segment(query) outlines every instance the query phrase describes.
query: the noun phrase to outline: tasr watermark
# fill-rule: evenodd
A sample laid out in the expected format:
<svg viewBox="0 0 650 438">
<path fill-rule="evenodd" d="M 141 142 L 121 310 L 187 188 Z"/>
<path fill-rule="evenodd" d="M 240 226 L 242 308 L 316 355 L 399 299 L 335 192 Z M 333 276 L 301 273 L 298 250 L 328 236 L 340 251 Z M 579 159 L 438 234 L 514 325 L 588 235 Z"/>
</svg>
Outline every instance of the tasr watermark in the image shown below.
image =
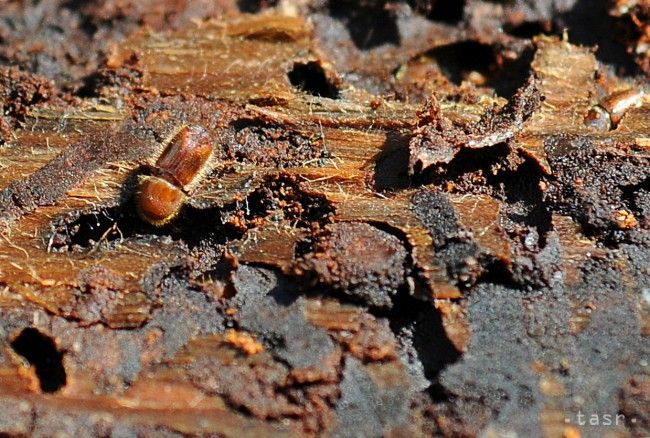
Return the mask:
<svg viewBox="0 0 650 438">
<path fill-rule="evenodd" d="M 580 426 L 596 426 L 609 427 L 624 426 L 628 420 L 625 415 L 618 413 L 585 413 L 580 410 L 572 417 L 565 417 L 565 423 L 570 424 L 574 424 Z M 630 418 L 628 423 L 636 423 L 636 418 Z"/>
</svg>

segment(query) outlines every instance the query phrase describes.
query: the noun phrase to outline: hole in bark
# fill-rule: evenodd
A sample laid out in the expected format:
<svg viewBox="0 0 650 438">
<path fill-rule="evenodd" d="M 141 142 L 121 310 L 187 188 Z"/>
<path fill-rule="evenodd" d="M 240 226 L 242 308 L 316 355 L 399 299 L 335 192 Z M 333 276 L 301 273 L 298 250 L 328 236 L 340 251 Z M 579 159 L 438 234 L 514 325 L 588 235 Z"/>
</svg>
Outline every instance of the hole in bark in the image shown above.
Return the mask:
<svg viewBox="0 0 650 438">
<path fill-rule="evenodd" d="M 509 34 L 516 37 L 528 39 L 532 38 L 540 34 L 549 34 L 556 33 L 552 21 L 526 21 L 519 24 L 513 25 L 508 25 L 504 26 L 504 31 Z"/>
<path fill-rule="evenodd" d="M 534 54 L 534 50 L 528 49 L 522 52 L 516 59 L 510 59 L 504 60 L 497 70 L 491 73 L 487 80 L 485 85 L 493 88 L 497 94 L 510 100 L 517 90 L 525 84 L 530 74 L 530 66 L 532 62 Z"/>
<path fill-rule="evenodd" d="M 333 17 L 338 18 L 345 24 L 350 34 L 351 39 L 356 47 L 361 50 L 367 50 L 387 44 L 400 45 L 400 36 L 395 17 L 391 12 L 385 8 L 384 2 L 367 2 L 372 4 L 364 7 L 360 6 L 358 1 L 347 1 L 342 1 L 330 2 L 330 12 Z"/>
<path fill-rule="evenodd" d="M 256 13 L 263 9 L 275 6 L 277 4 L 277 0 L 237 0 L 237 6 L 241 12 L 252 13 Z"/>
<path fill-rule="evenodd" d="M 448 164 L 438 167 L 432 166 L 426 169 L 414 178 L 415 182 L 419 185 L 425 185 L 432 184 L 443 188 L 448 182 L 452 182 L 456 191 L 465 192 L 470 192 L 475 189 L 476 184 L 489 188 L 488 194 L 494 194 L 495 187 L 487 184 L 487 178 L 494 178 L 490 170 L 494 168 L 509 169 L 508 156 L 510 150 L 506 144 L 501 143 L 496 145 L 478 149 L 461 149 Z"/>
<path fill-rule="evenodd" d="M 407 188 L 411 182 L 408 172 L 409 156 L 409 144 L 410 136 L 398 133 L 388 133 L 382 151 L 375 162 L 374 185 L 376 190 L 397 190 Z"/>
<path fill-rule="evenodd" d="M 175 218 L 168 224 L 159 228 L 147 224 L 137 215 L 134 198 L 138 175 L 143 173 L 143 169 L 135 169 L 124 184 L 119 205 L 101 207 L 73 212 L 54 221 L 47 242 L 47 250 L 54 252 L 76 252 L 87 251 L 94 252 L 100 248 L 112 248 L 126 240 L 135 238 L 139 241 L 147 241 L 165 237 L 175 240 L 182 240 L 192 247 L 205 239 L 216 245 L 233 238 L 238 238 L 242 235 L 220 219 L 224 210 L 238 208 L 232 205 L 223 209 L 215 207 L 203 208 L 196 208 L 186 203 Z"/>
<path fill-rule="evenodd" d="M 300 90 L 315 96 L 324 97 L 335 99 L 339 98 L 339 90 L 327 77 L 325 72 L 319 62 L 313 61 L 305 63 L 295 63 L 292 69 L 288 74 L 289 81 L 292 85 Z"/>
<path fill-rule="evenodd" d="M 612 4 L 610 0 L 577 0 L 572 2 L 571 9 L 554 17 L 559 27 L 569 29 L 570 39 L 573 44 L 591 47 L 597 46 L 595 53 L 597 60 L 604 63 L 613 65 L 619 75 L 635 76 L 640 73 L 634 62 L 633 58 L 624 45 L 619 42 L 613 35 L 615 31 L 615 19 L 608 12 Z"/>
<path fill-rule="evenodd" d="M 410 3 L 413 8 L 418 11 L 422 11 L 429 20 L 436 21 L 440 21 L 451 24 L 455 24 L 462 20 L 465 5 L 465 1 L 457 0 L 438 0 L 433 2 L 426 0 L 411 0 Z"/>
<path fill-rule="evenodd" d="M 508 213 L 512 220 L 536 229 L 539 237 L 539 246 L 543 248 L 546 244 L 546 237 L 552 228 L 551 213 L 543 201 L 543 195 L 539 186 L 543 178 L 543 174 L 538 164 L 529 159 L 527 159 L 514 170 L 505 172 L 494 180 L 492 184 L 503 188 L 507 202 L 512 206 L 520 206 L 519 211 Z"/>
<path fill-rule="evenodd" d="M 47 393 L 56 392 L 66 384 L 66 373 L 62 361 L 64 353 L 57 350 L 54 340 L 48 336 L 33 328 L 26 328 L 10 343 L 15 352 L 24 357 L 35 369 L 40 385 L 42 391 Z"/>
<path fill-rule="evenodd" d="M 54 226 L 48 242 L 48 250 L 55 252 L 62 252 L 69 251 L 74 252 L 89 251 L 93 252 L 100 247 L 113 248 L 114 245 L 130 238 L 136 238 L 141 242 L 166 236 L 174 240 L 182 240 L 192 247 L 205 240 L 209 240 L 212 244 L 220 244 L 232 239 L 240 238 L 241 234 L 228 225 L 223 223 L 221 219 L 222 210 L 218 208 L 210 208 L 200 209 L 187 205 L 182 208 L 178 216 L 168 224 L 159 228 L 149 225 L 143 221 L 135 214 L 133 205 L 129 202 L 121 206 L 109 207 L 102 207 L 97 210 L 81 212 L 76 216 L 69 216 L 59 220 Z"/>
<path fill-rule="evenodd" d="M 457 361 L 462 355 L 454 346 L 446 334 L 440 313 L 431 304 L 420 301 L 407 294 L 403 293 L 398 295 L 394 301 L 394 306 L 387 316 L 391 329 L 401 345 L 413 350 L 417 354 L 413 359 L 414 363 L 410 365 L 416 368 L 420 366 L 429 384 L 436 387 L 440 372 L 447 366 Z"/>
<path fill-rule="evenodd" d="M 177 217 L 168 224 L 159 228 L 149 225 L 140 219 L 135 212 L 133 200 L 125 195 L 125 199 L 121 205 L 74 212 L 57 220 L 53 225 L 47 243 L 48 251 L 59 252 L 70 251 L 74 252 L 87 251 L 93 252 L 100 247 L 112 248 L 114 244 L 130 238 L 136 238 L 140 241 L 147 241 L 164 237 L 185 242 L 189 247 L 195 247 L 204 243 L 212 245 L 220 245 L 230 241 L 240 239 L 248 229 L 254 228 L 267 221 L 272 223 L 289 222 L 292 226 L 307 227 L 314 225 L 323 225 L 331 220 L 333 209 L 328 201 L 324 197 L 308 193 L 302 190 L 299 183 L 293 178 L 281 176 L 267 180 L 261 186 L 250 193 L 244 200 L 234 201 L 222 207 L 211 207 L 201 208 L 188 204 L 183 207 Z"/>
<path fill-rule="evenodd" d="M 621 198 L 625 203 L 635 214 L 640 219 L 645 222 L 650 222 L 650 196 L 650 177 L 641 182 L 641 183 L 629 186 L 625 186 L 621 188 L 622 192 Z"/>
<path fill-rule="evenodd" d="M 48 241 L 48 250 L 56 252 L 61 251 L 74 251 L 92 247 L 102 243 L 107 243 L 122 239 L 133 234 L 133 221 L 125 221 L 121 207 L 110 207 L 84 213 L 75 218 L 69 216 L 53 226 L 53 230 Z"/>
<path fill-rule="evenodd" d="M 477 72 L 482 75 L 487 75 L 492 68 L 493 70 L 495 63 L 495 56 L 493 48 L 489 45 L 483 44 L 473 41 L 464 41 L 435 48 L 427 52 L 426 56 L 430 58 L 437 63 L 443 73 L 454 83 L 458 85 L 472 72 Z"/>
</svg>

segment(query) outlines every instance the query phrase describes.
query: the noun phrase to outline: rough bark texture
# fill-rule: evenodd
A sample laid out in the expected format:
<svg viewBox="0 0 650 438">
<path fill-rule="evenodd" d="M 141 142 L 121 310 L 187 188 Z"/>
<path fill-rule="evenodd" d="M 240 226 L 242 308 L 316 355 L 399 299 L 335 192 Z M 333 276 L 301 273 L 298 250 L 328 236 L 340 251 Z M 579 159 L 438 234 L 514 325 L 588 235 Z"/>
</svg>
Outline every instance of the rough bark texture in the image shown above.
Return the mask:
<svg viewBox="0 0 650 438">
<path fill-rule="evenodd" d="M 599 130 L 584 123 L 587 112 L 613 92 L 647 87 L 648 1 L 555 0 L 522 1 L 196 1 L 0 2 L 0 414 L 0 436 L 102 435 L 337 436 L 645 436 L 649 434 L 650 243 L 650 100 L 642 96 L 611 129 Z M 215 153 L 206 174 L 176 218 L 164 227 L 152 227 L 138 218 L 134 202 L 137 178 L 160 152 L 160 143 L 181 124 L 202 125 L 214 139 Z"/>
</svg>

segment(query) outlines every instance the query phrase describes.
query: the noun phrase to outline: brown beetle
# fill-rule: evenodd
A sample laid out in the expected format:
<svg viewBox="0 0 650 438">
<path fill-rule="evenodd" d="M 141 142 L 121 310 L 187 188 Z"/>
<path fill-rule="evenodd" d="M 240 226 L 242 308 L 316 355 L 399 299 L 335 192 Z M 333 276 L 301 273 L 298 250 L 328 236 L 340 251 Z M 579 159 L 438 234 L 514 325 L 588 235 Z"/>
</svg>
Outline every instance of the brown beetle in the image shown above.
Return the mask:
<svg viewBox="0 0 650 438">
<path fill-rule="evenodd" d="M 137 212 L 142 219 L 155 226 L 164 226 L 177 215 L 193 188 L 200 182 L 208 168 L 213 152 L 213 144 L 208 132 L 199 125 L 183 126 L 173 132 L 162 145 L 162 151 L 155 163 L 150 166 L 150 175 L 143 175 L 139 177 L 138 186 L 135 199 Z"/>
<path fill-rule="evenodd" d="M 153 176 L 140 176 L 136 200 L 136 205 L 138 214 L 142 219 L 151 224 L 159 227 L 166 224 L 178 214 L 186 199 L 186 195 L 182 190 L 161 178 Z"/>
<path fill-rule="evenodd" d="M 612 94 L 590 109 L 585 117 L 585 124 L 601 131 L 607 131 L 616 128 L 625 113 L 632 108 L 639 107 L 643 104 L 646 94 L 644 90 L 635 88 L 617 92 Z"/>
</svg>

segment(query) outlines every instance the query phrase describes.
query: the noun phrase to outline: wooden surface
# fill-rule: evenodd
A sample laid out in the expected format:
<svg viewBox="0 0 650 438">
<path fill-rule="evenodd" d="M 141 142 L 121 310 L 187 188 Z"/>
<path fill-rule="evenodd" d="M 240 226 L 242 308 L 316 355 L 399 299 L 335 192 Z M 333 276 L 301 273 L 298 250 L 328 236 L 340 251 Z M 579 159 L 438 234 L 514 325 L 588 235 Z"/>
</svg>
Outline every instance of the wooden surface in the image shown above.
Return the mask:
<svg viewBox="0 0 650 438">
<path fill-rule="evenodd" d="M 416 127 L 425 123 L 421 106 L 388 99 L 341 84 L 339 99 L 315 96 L 293 86 L 286 75 L 299 63 L 316 62 L 332 83 L 339 81 L 334 68 L 323 55 L 310 24 L 302 19 L 263 15 L 204 22 L 175 32 L 140 31 L 112 49 L 106 64 L 110 72 L 135 71 L 135 78 L 122 87 L 106 87 L 75 105 L 33 109 L 0 152 L 0 187 L 4 187 L 0 216 L 4 220 L 0 242 L 0 310 L 5 320 L 0 338 L 0 405 L 9 407 L 0 416 L 0 431 L 18 435 L 59 430 L 98 434 L 124 425 L 147 435 L 162 431 L 233 436 L 276 436 L 338 431 L 350 426 L 336 401 L 347 394 L 355 365 L 376 385 L 381 396 L 401 407 L 402 387 L 409 375 L 395 338 L 386 334 L 381 313 L 370 313 L 351 302 L 305 292 L 290 308 L 310 329 L 327 335 L 330 350 L 302 365 L 283 358 L 266 336 L 269 327 L 257 328 L 244 317 L 252 289 L 273 290 L 273 280 L 241 279 L 243 265 L 293 276 L 301 241 L 317 235 L 331 223 L 366 222 L 398 237 L 409 253 L 403 292 L 439 316 L 441 330 L 429 342 L 447 342 L 459 355 L 469 350 L 472 326 L 467 318 L 468 288 L 451 275 L 436 253 L 435 236 L 411 201 L 418 192 L 435 185 L 408 174 L 409 141 Z M 512 154 L 540 173 L 540 185 L 558 180 L 548 156 L 549 138 L 559 135 L 588 142 L 602 155 L 619 156 L 647 168 L 650 142 L 650 104 L 630 110 L 616 131 L 599 133 L 582 124 L 583 113 L 597 102 L 597 87 L 613 90 L 635 85 L 615 77 L 603 85 L 594 80 L 598 65 L 592 51 L 555 38 L 537 38 L 531 70 L 544 102 L 506 144 Z M 131 200 L 134 178 L 168 133 L 183 123 L 203 125 L 213 136 L 217 150 L 211 169 L 178 219 L 168 227 L 159 230 L 137 221 Z M 478 254 L 501 266 L 499 273 L 520 272 L 521 251 L 503 217 L 506 200 L 489 190 L 465 191 L 460 181 L 444 186 L 460 227 L 470 233 Z M 62 354 L 67 382 L 55 393 L 42 393 L 36 371 L 10 345 L 26 326 L 51 337 Z M 576 219 L 559 210 L 553 213 L 551 232 L 560 242 L 564 288 L 581 283 L 580 266 L 611 251 L 577 231 Z M 441 116 L 469 131 L 487 112 L 500 110 L 507 100 L 484 95 L 473 104 L 440 99 Z M 562 387 L 555 392 L 543 386 L 544 411 L 540 429 L 550 436 L 567 432 L 561 412 Z M 420 423 L 405 420 L 382 416 L 383 432 L 424 433 Z M 643 280 L 630 274 L 621 293 L 636 297 Z M 261 341 L 262 351 L 251 355 L 241 346 Z M 638 217 L 638 228 L 647 230 L 648 218 Z M 642 324 L 647 335 L 647 312 L 641 311 Z M 552 381 L 555 371 L 547 370 L 545 379 Z M 303 349 L 314 348 L 306 339 Z"/>
</svg>

